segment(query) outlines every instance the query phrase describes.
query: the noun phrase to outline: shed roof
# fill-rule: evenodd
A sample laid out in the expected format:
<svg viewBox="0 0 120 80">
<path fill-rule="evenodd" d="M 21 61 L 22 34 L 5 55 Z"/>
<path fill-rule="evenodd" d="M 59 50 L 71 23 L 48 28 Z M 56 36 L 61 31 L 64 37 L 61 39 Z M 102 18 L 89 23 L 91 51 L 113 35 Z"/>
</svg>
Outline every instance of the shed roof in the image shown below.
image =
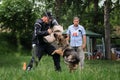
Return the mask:
<svg viewBox="0 0 120 80">
<path fill-rule="evenodd" d="M 102 35 L 91 31 L 90 30 L 86 30 L 86 36 L 95 37 L 102 37 Z"/>
</svg>

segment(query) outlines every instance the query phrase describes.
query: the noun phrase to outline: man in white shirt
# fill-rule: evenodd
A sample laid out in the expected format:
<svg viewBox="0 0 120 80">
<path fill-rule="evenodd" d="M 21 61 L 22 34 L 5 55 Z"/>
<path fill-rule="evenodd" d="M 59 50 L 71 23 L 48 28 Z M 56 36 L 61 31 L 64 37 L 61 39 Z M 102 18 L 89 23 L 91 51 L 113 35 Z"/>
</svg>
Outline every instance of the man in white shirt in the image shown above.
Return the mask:
<svg viewBox="0 0 120 80">
<path fill-rule="evenodd" d="M 67 32 L 68 38 L 70 41 L 70 46 L 75 49 L 75 52 L 76 50 L 78 54 L 80 59 L 80 69 L 83 69 L 84 65 L 84 60 L 85 56 L 83 50 L 86 46 L 86 33 L 84 27 L 79 24 L 79 18 L 78 17 L 74 17 L 73 22 L 73 24 L 69 26 Z"/>
</svg>

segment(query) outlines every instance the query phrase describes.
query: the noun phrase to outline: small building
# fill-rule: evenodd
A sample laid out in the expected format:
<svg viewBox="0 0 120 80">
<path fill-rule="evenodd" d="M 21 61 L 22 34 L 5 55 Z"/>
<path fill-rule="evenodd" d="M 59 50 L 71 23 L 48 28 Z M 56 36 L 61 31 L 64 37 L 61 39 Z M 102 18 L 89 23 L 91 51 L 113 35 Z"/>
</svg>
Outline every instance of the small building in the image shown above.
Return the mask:
<svg viewBox="0 0 120 80">
<path fill-rule="evenodd" d="M 100 51 L 102 54 L 104 58 L 105 56 L 105 48 L 104 39 L 102 35 L 88 30 L 86 30 L 87 43 L 86 52 L 85 52 L 88 56 L 90 60 L 90 56 L 94 54 L 94 50 L 96 49 Z M 99 39 L 101 43 L 97 44 L 96 41 L 98 39 Z M 96 42 L 93 42 L 94 41 Z"/>
</svg>

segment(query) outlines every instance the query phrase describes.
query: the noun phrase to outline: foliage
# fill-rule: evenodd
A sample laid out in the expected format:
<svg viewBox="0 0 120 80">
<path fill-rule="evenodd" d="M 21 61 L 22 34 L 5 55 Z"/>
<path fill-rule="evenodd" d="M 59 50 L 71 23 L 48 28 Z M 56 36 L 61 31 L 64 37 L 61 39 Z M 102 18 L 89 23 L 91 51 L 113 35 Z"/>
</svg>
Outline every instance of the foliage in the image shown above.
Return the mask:
<svg viewBox="0 0 120 80">
<path fill-rule="evenodd" d="M 17 37 L 21 39 L 20 40 L 21 44 L 25 46 L 25 47 L 29 47 L 31 43 L 31 39 L 33 28 L 33 24 L 34 26 L 35 19 L 39 18 L 43 12 L 47 10 L 52 12 L 54 16 L 58 20 L 59 24 L 63 26 L 65 30 L 68 26 L 72 24 L 72 21 L 74 16 L 78 16 L 80 19 L 80 24 L 84 26 L 86 30 L 91 30 L 93 31 L 104 35 L 104 15 L 103 11 L 104 7 L 103 6 L 101 7 L 97 4 L 102 0 L 65 0 L 2 0 L 2 4 L 0 4 L 0 27 L 2 27 L 2 29 L 10 29 L 12 35 Z M 119 0 L 116 0 L 116 2 L 111 2 L 112 6 L 110 14 L 110 18 L 111 30 L 112 30 L 113 25 L 118 26 L 120 25 L 120 18 L 119 14 L 120 10 L 120 4 Z M 95 7 L 96 4 L 97 6 L 99 7 Z M 98 1 L 98 3 L 97 2 L 94 1 Z M 17 41 L 19 41 L 18 39 Z"/>
<path fill-rule="evenodd" d="M 118 0 L 116 2 L 112 4 L 111 13 L 110 21 L 112 26 L 120 26 L 120 1 Z"/>
<path fill-rule="evenodd" d="M 34 19 L 34 13 L 32 12 L 33 6 L 33 5 L 30 1 L 26 0 L 20 0 L 22 1 L 18 0 L 4 0 L 0 7 L 0 21 L 3 22 L 3 26 L 2 27 L 11 29 L 13 31 L 17 31 L 22 32 L 26 31 L 27 28 L 30 28 L 33 23 Z"/>
<path fill-rule="evenodd" d="M 61 2 L 57 3 L 57 4 L 61 6 L 55 6 L 54 7 L 55 10 L 55 7 L 58 7 L 59 9 L 58 16 L 59 14 L 58 18 L 59 16 L 59 23 L 63 25 L 65 29 L 70 25 L 72 24 L 72 21 L 74 16 L 78 16 L 80 19 L 80 24 L 82 25 L 87 29 L 94 31 L 96 31 L 96 28 L 99 29 L 97 32 L 102 33 L 104 31 L 103 26 L 103 21 L 104 23 L 103 18 L 103 7 L 102 10 L 99 6 L 97 14 L 94 9 L 95 8 L 94 5 L 93 0 L 92 1 L 84 0 L 85 1 L 81 0 L 62 0 Z M 99 20 L 95 22 L 97 22 L 97 25 L 93 24 L 94 22 L 94 18 L 96 18 Z M 96 14 L 100 16 L 98 17 L 99 16 L 95 17 L 94 17 Z"/>
<path fill-rule="evenodd" d="M 14 36 L 10 33 L 5 32 L 3 33 L 4 32 L 0 33 L 0 55 L 8 55 L 12 54 L 12 55 L 16 54 L 17 50 L 17 43 L 16 45 L 17 40 L 16 42 L 16 37 Z M 26 51 L 26 54 L 29 54 L 31 50 L 30 51 L 30 46 L 25 47 L 27 46 L 23 47 L 20 54 L 23 54 L 23 51 L 25 53 Z M 28 43 L 24 43 L 24 45 L 26 44 Z M 21 39 L 24 40 L 25 42 L 25 39 Z M 27 48 L 27 49 L 26 50 L 26 48 Z"/>
<path fill-rule="evenodd" d="M 5 54 L 14 53 L 16 50 L 16 45 L 14 44 L 15 45 L 11 44 L 16 41 L 15 40 L 13 36 L 10 35 L 12 34 L 5 33 L 1 33 L 0 36 L 0 54 Z M 12 37 L 14 39 L 10 40 L 8 40 Z"/>
<path fill-rule="evenodd" d="M 34 22 L 35 22 L 36 16 L 35 12 L 33 10 L 33 3 L 28 0 L 4 0 L 0 6 L 0 22 L 2 23 L 1 26 L 2 29 L 9 29 L 11 30 L 11 34 L 16 37 L 17 41 L 18 40 L 21 38 L 28 39 L 30 42 L 31 37 L 28 37 L 32 35 L 32 31 Z M 27 40 L 26 43 L 28 42 Z M 20 41 L 21 43 L 21 40 Z"/>
</svg>

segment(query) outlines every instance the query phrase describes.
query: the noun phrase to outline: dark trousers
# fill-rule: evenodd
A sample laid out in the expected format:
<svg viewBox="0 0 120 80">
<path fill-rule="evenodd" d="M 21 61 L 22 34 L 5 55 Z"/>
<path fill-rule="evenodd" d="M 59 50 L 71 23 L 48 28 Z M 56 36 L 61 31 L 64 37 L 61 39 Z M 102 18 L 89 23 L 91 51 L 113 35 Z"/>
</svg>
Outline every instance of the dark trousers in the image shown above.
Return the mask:
<svg viewBox="0 0 120 80">
<path fill-rule="evenodd" d="M 40 45 L 34 45 L 33 47 L 32 54 L 32 58 L 28 66 L 29 66 L 33 67 L 34 61 L 36 63 L 41 60 L 42 56 L 46 53 L 51 56 L 52 56 L 54 62 L 55 70 L 60 71 L 61 70 L 60 63 L 60 55 L 56 54 L 52 55 L 51 54 L 56 48 L 53 46 L 49 44 L 42 44 L 44 45 L 38 44 Z"/>
</svg>

